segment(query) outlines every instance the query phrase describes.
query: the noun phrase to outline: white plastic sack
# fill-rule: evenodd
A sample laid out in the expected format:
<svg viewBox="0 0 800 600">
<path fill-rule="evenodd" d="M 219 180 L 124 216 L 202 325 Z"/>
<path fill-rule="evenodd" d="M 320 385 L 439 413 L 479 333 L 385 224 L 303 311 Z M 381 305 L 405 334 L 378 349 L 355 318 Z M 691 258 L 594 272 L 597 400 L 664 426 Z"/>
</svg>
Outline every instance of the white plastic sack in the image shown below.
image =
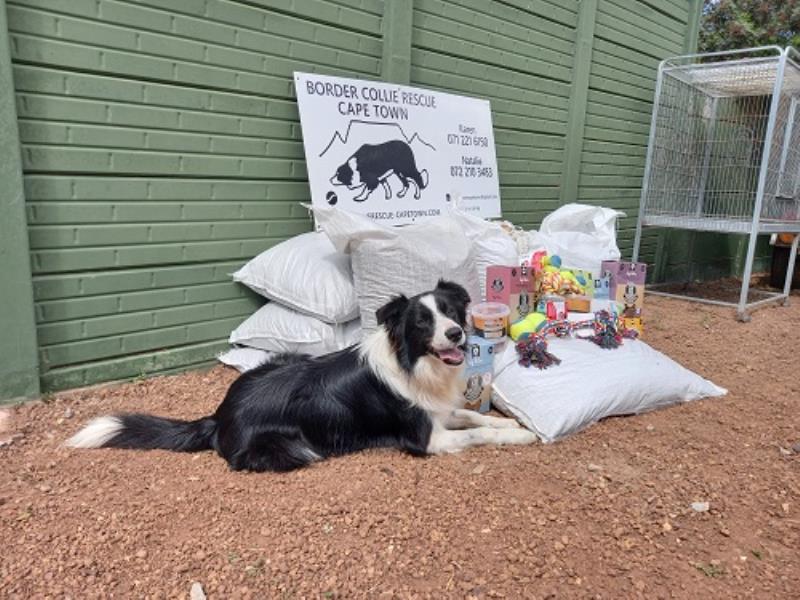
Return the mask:
<svg viewBox="0 0 800 600">
<path fill-rule="evenodd" d="M 478 273 L 478 281 L 480 288 L 481 296 L 480 300 L 486 300 L 486 271 L 489 266 L 498 265 L 515 265 L 520 264 L 517 243 L 499 223 L 495 223 L 452 209 L 451 216 L 462 225 L 465 233 L 472 243 L 475 262 Z M 472 299 L 477 303 L 477 299 Z"/>
<path fill-rule="evenodd" d="M 621 256 L 616 240 L 616 220 L 625 213 L 608 208 L 573 203 L 562 206 L 544 218 L 539 231 L 533 231 L 529 233 L 531 252 L 542 249 L 553 255 L 560 255 L 563 265 L 573 268 L 587 270 L 595 274 L 599 273 L 602 260 L 618 260 Z"/>
<path fill-rule="evenodd" d="M 345 323 L 358 317 L 358 306 L 352 276 L 349 257 L 335 249 L 326 235 L 321 232 L 312 232 L 296 236 L 277 245 L 258 255 L 233 274 L 234 281 L 240 282 L 266 298 L 273 300 L 299 311 L 330 323 Z"/>
<path fill-rule="evenodd" d="M 222 363 L 235 368 L 241 373 L 251 370 L 261 365 L 276 354 L 262 350 L 248 347 L 234 347 L 216 357 Z"/>
<path fill-rule="evenodd" d="M 304 353 L 316 356 L 325 354 L 345 348 L 359 341 L 361 336 L 360 324 L 357 320 L 342 324 L 330 324 L 310 316 L 295 311 L 276 302 L 269 302 L 259 309 L 232 332 L 228 342 L 277 353 Z"/>
<path fill-rule="evenodd" d="M 616 350 L 603 349 L 585 339 L 548 339 L 549 349 L 562 363 L 544 370 L 523 367 L 518 364 L 514 344 L 508 344 L 505 351 L 496 358 L 493 388 L 493 404 L 501 411 L 516 418 L 546 442 L 551 442 L 572 434 L 605 417 L 640 413 L 682 402 L 724 395 L 727 391 L 683 367 L 665 355 L 638 340 L 627 340 Z"/>
<path fill-rule="evenodd" d="M 475 302 L 479 298 L 480 290 L 472 245 L 460 222 L 450 216 L 437 217 L 401 227 L 383 225 L 361 215 L 327 207 L 313 207 L 315 219 L 339 251 L 351 253 L 353 274 L 364 333 L 377 328 L 375 311 L 400 293 L 410 296 L 433 289 L 441 277 L 463 285 Z"/>
</svg>

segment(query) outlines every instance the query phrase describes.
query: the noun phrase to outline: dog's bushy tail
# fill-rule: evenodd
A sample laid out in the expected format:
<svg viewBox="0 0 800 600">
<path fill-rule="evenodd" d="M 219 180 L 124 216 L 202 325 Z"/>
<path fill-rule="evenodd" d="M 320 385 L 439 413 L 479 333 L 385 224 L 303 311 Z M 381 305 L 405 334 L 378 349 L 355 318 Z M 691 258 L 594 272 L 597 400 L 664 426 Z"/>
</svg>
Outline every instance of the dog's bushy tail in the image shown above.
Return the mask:
<svg viewBox="0 0 800 600">
<path fill-rule="evenodd" d="M 212 442 L 218 425 L 213 417 L 206 417 L 193 421 L 183 421 L 140 414 L 123 414 L 96 418 L 89 423 L 66 442 L 66 446 L 80 448 L 98 448 L 102 447 L 134 449 L 162 449 L 183 452 L 194 452 L 212 449 Z"/>
</svg>

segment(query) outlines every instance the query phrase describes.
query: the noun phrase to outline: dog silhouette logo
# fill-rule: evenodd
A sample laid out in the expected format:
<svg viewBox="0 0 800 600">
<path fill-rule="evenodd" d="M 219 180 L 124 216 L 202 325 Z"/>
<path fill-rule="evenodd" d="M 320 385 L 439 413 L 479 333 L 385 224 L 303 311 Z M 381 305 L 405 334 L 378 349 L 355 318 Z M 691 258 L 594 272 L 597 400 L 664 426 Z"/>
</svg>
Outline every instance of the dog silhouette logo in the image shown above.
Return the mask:
<svg viewBox="0 0 800 600">
<path fill-rule="evenodd" d="M 379 184 L 383 187 L 385 199 L 391 199 L 393 192 L 387 180 L 392 175 L 396 175 L 403 187 L 395 194 L 399 198 L 404 198 L 412 183 L 414 187 L 414 198 L 419 200 L 422 191 L 428 186 L 429 181 L 427 171 L 418 169 L 413 151 L 407 142 L 399 140 L 392 140 L 379 144 L 364 144 L 337 169 L 330 181 L 334 186 L 345 186 L 351 190 L 361 190 L 353 199 L 358 202 L 366 201 Z"/>
</svg>

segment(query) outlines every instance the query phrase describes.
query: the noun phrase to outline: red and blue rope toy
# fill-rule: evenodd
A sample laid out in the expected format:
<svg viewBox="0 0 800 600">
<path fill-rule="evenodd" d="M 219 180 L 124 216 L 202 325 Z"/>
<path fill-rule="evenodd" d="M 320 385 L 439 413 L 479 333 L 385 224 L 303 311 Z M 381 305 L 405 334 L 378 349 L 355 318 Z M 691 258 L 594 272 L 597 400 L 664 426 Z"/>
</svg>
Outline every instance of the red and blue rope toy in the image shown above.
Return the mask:
<svg viewBox="0 0 800 600">
<path fill-rule="evenodd" d="M 561 360 L 548 351 L 546 336 L 551 335 L 558 337 L 565 337 L 580 329 L 591 328 L 595 331 L 593 335 L 583 338 L 593 342 L 604 349 L 614 349 L 620 346 L 625 338 L 635 339 L 639 333 L 635 330 L 625 328 L 618 316 L 607 311 L 598 311 L 595 315 L 594 319 L 574 322 L 563 320 L 550 322 L 543 329 L 522 339 L 516 343 L 516 349 L 519 356 L 519 365 L 526 367 L 534 366 L 539 369 L 543 369 L 560 364 Z"/>
</svg>

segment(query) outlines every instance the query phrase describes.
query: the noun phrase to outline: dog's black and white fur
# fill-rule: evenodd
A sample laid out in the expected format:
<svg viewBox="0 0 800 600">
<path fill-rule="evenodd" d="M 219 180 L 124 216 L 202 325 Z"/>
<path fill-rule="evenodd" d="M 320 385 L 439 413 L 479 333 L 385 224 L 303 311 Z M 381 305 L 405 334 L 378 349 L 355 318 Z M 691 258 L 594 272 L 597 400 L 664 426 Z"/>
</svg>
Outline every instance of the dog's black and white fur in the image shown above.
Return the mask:
<svg viewBox="0 0 800 600">
<path fill-rule="evenodd" d="M 457 284 L 441 281 L 433 291 L 410 298 L 398 296 L 376 312 L 379 328 L 358 345 L 326 356 L 284 355 L 238 377 L 213 415 L 189 422 L 138 414 L 129 414 L 96 418 L 67 442 L 68 446 L 161 449 L 190 452 L 213 449 L 226 459 L 233 470 L 268 471 L 288 471 L 328 457 L 379 447 L 394 447 L 418 456 L 451 452 L 482 444 L 531 444 L 537 437 L 511 419 L 493 417 L 462 409 L 464 400 L 462 394 L 467 292 Z"/>
</svg>

